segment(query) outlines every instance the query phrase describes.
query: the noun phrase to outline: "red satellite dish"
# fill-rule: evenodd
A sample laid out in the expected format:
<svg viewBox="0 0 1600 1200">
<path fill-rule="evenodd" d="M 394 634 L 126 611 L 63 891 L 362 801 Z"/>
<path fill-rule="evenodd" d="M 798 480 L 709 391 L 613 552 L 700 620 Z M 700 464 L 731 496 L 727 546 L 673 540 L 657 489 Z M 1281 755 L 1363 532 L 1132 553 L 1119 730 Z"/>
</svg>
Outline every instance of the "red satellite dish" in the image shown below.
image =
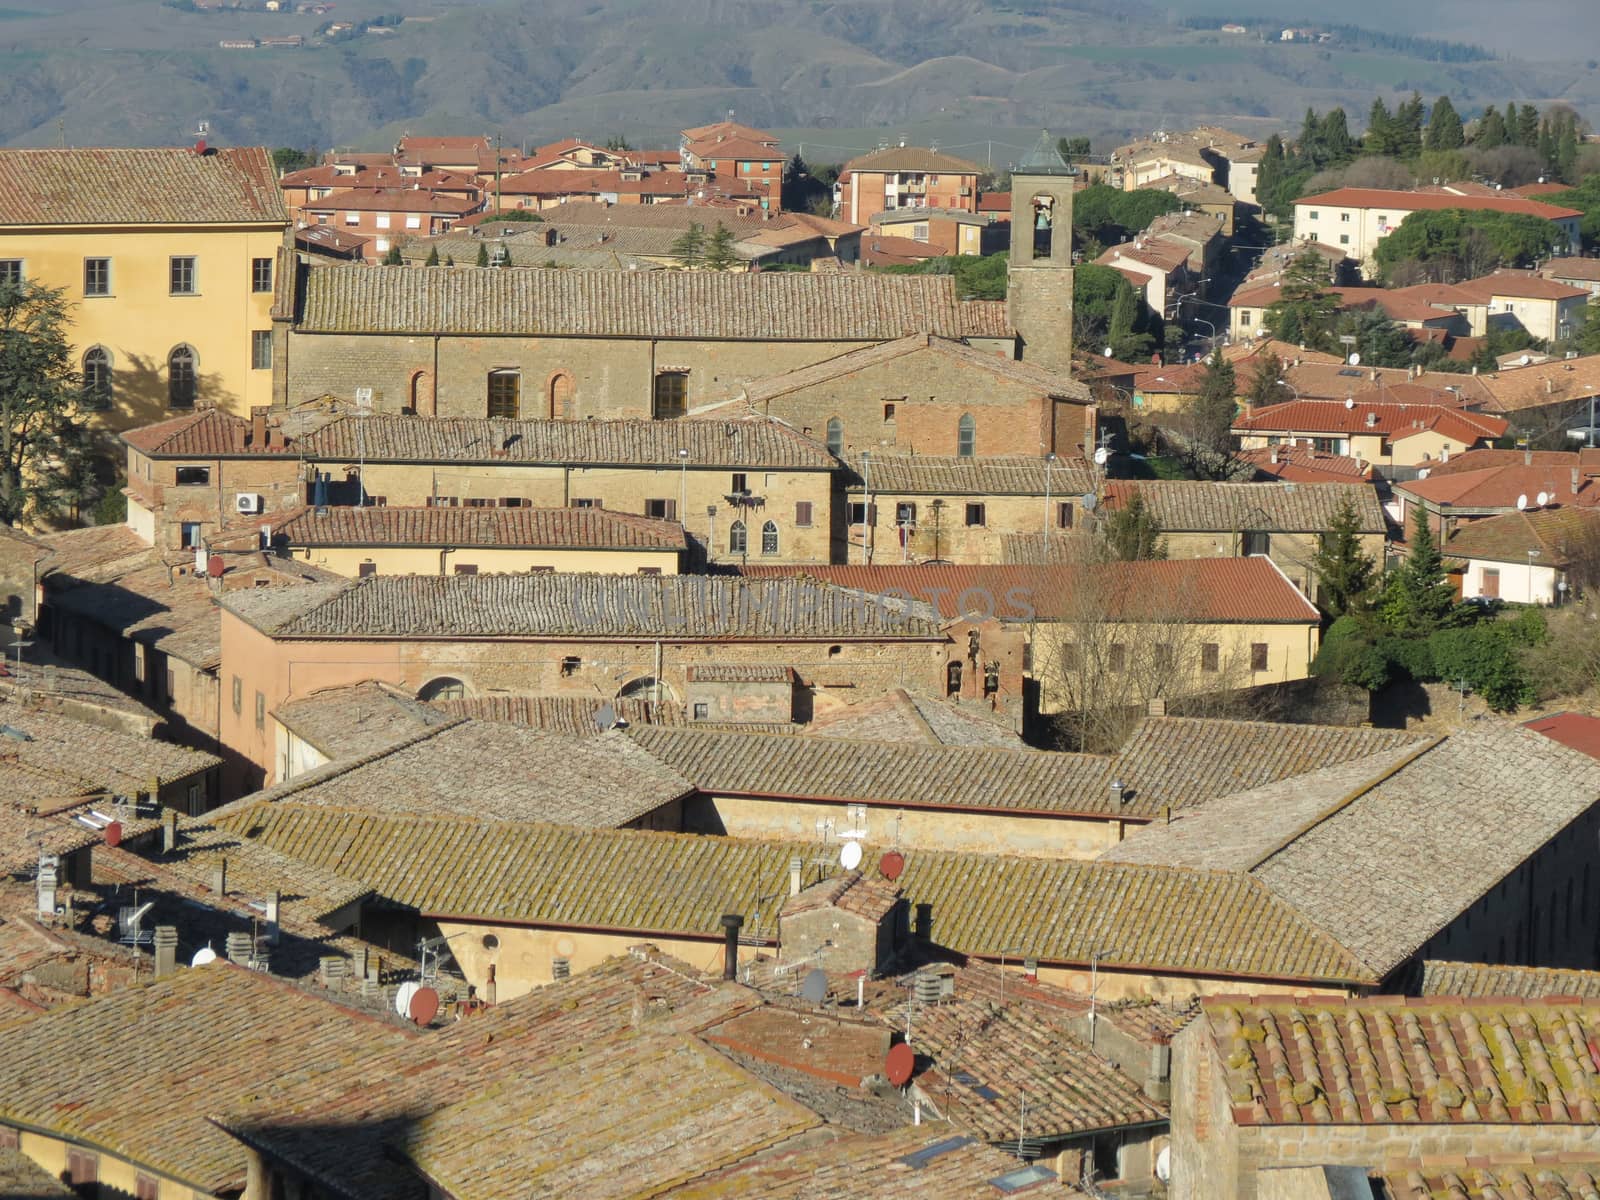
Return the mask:
<svg viewBox="0 0 1600 1200">
<path fill-rule="evenodd" d="M 887 851 L 880 859 L 879 866 L 880 873 L 889 881 L 896 881 L 904 871 L 905 861 L 903 855 L 896 851 Z"/>
<path fill-rule="evenodd" d="M 111 821 L 104 830 L 104 841 L 107 846 L 115 848 L 120 845 L 123 830 L 120 821 Z"/>
<path fill-rule="evenodd" d="M 208 576 L 212 578 L 221 578 L 225 572 L 225 561 L 221 555 L 210 555 L 207 560 L 206 568 Z"/>
<path fill-rule="evenodd" d="M 914 1071 L 916 1057 L 912 1047 L 905 1043 L 899 1043 L 891 1048 L 886 1059 L 886 1075 L 892 1086 L 903 1087 L 908 1083 Z"/>
<path fill-rule="evenodd" d="M 430 987 L 421 987 L 413 994 L 409 1007 L 409 1016 L 414 1023 L 425 1026 L 431 1022 L 439 1011 L 440 1001 L 438 993 Z"/>
</svg>

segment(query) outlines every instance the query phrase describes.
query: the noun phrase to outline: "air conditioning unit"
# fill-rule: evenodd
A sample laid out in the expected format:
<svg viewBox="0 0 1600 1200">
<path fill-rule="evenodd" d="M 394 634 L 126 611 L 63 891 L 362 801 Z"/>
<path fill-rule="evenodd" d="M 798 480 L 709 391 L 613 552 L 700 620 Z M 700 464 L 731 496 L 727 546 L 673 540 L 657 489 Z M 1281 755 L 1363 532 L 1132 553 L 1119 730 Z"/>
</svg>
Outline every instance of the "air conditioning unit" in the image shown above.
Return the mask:
<svg viewBox="0 0 1600 1200">
<path fill-rule="evenodd" d="M 258 514 L 264 511 L 264 497 L 257 493 L 237 493 L 235 499 L 236 511 L 241 514 Z"/>
</svg>

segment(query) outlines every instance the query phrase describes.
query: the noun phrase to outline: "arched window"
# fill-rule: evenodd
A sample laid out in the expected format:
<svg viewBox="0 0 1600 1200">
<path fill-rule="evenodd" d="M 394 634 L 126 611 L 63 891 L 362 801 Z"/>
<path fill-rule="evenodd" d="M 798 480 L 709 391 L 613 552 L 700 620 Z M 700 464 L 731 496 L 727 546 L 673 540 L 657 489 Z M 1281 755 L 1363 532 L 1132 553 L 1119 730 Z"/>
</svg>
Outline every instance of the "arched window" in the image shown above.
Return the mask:
<svg viewBox="0 0 1600 1200">
<path fill-rule="evenodd" d="M 828 451 L 836 456 L 841 455 L 843 443 L 843 428 L 842 421 L 837 417 L 833 417 L 828 420 L 826 428 L 826 444 Z"/>
<path fill-rule="evenodd" d="M 565 420 L 574 418 L 571 409 L 574 387 L 572 377 L 564 373 L 558 373 L 549 381 L 548 414 L 550 419 Z"/>
<path fill-rule="evenodd" d="M 197 395 L 197 357 L 192 348 L 186 345 L 180 345 L 173 348 L 168 356 L 169 394 L 169 406 L 173 408 L 191 408 L 195 406 Z"/>
<path fill-rule="evenodd" d="M 729 552 L 735 554 L 742 554 L 746 552 L 747 546 L 747 532 L 744 522 L 736 520 L 731 524 L 729 532 Z"/>
<path fill-rule="evenodd" d="M 960 418 L 958 424 L 958 433 L 957 454 L 961 457 L 973 457 L 975 453 L 976 427 L 974 418 L 969 414 L 963 414 Z"/>
<path fill-rule="evenodd" d="M 766 555 L 775 555 L 779 553 L 779 536 L 778 529 L 775 523 L 769 520 L 763 524 L 761 535 L 761 554 Z"/>
<path fill-rule="evenodd" d="M 110 406 L 113 394 L 112 361 L 110 353 L 102 347 L 91 347 L 84 355 L 82 364 L 83 386 L 83 403 L 87 408 L 102 409 Z"/>
<path fill-rule="evenodd" d="M 671 687 L 654 676 L 647 675 L 629 681 L 618 692 L 616 698 L 620 700 L 634 699 L 638 700 L 676 702 L 676 697 Z"/>
<path fill-rule="evenodd" d="M 426 683 L 418 692 L 418 700 L 425 701 L 464 699 L 466 694 L 465 684 L 455 677 L 440 677 Z"/>
</svg>

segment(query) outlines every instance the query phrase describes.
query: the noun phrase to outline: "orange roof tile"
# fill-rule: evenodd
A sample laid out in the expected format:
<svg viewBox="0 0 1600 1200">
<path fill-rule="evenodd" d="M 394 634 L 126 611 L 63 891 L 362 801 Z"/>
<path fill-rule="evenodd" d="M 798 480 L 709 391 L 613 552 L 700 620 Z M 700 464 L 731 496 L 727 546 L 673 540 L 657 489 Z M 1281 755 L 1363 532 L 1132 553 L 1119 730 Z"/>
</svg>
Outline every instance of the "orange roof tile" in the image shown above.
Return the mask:
<svg viewBox="0 0 1600 1200">
<path fill-rule="evenodd" d="M 1537 718 L 1524 722 L 1525 726 L 1568 747 L 1600 760 L 1600 718 L 1592 715 L 1569 712 L 1562 712 Z"/>
<path fill-rule="evenodd" d="M 1239 416 L 1233 427 L 1237 433 L 1282 432 L 1296 434 L 1370 434 L 1399 439 L 1429 430 L 1470 444 L 1503 435 L 1509 424 L 1501 418 L 1430 404 L 1385 403 L 1296 400 L 1257 409 L 1253 413 Z"/>
<path fill-rule="evenodd" d="M 0 149 L 0 225 L 188 225 L 254 223 L 287 226 L 288 217 L 267 150 L 260 147 L 195 151 L 189 148 L 91 149 Z"/>
<path fill-rule="evenodd" d="M 1575 210 L 1551 205 L 1517 196 L 1470 196 L 1377 189 L 1342 188 L 1295 200 L 1295 207 L 1366 208 L 1390 209 L 1397 212 L 1432 211 L 1453 209 L 1486 210 L 1535 216 L 1551 220 L 1579 217 L 1581 213 Z"/>
</svg>

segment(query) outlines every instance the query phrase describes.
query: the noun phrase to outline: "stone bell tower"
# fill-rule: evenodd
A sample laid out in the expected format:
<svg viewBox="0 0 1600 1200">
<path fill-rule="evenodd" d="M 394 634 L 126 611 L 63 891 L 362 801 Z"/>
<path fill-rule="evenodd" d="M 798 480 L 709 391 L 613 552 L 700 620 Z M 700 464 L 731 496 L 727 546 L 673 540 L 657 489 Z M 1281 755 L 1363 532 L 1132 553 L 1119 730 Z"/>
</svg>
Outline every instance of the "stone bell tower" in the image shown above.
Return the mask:
<svg viewBox="0 0 1600 1200">
<path fill-rule="evenodd" d="M 1022 360 L 1066 374 L 1071 366 L 1074 274 L 1072 252 L 1072 210 L 1075 169 L 1065 161 L 1048 131 L 1043 131 L 1037 143 L 1012 172 L 1011 245 L 1008 267 L 1008 311 L 1011 324 L 1020 336 Z"/>
</svg>

